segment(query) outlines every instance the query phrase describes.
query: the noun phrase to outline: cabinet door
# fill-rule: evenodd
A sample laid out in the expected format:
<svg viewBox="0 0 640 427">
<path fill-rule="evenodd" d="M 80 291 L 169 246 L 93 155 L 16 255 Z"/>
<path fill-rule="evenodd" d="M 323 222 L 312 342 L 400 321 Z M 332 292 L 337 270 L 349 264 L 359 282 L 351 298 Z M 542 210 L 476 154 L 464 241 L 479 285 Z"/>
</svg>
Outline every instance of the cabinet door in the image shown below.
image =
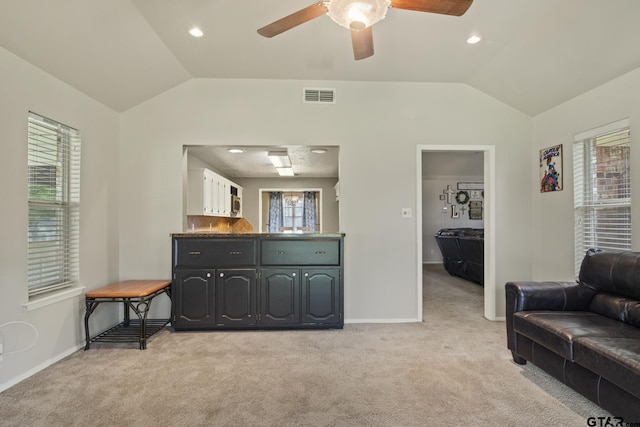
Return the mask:
<svg viewBox="0 0 640 427">
<path fill-rule="evenodd" d="M 230 216 L 231 201 L 231 197 L 230 186 L 229 182 L 221 178 L 219 181 L 219 189 L 218 200 L 219 214 L 222 216 Z"/>
<path fill-rule="evenodd" d="M 215 316 L 214 295 L 215 287 L 213 270 L 176 270 L 172 288 L 173 314 L 172 325 L 177 329 L 188 329 L 205 327 L 209 327 L 215 325 Z"/>
<path fill-rule="evenodd" d="M 252 326 L 256 324 L 256 269 L 220 269 L 216 271 L 216 300 L 217 324 L 221 326 Z"/>
<path fill-rule="evenodd" d="M 302 324 L 313 324 L 324 325 L 329 324 L 342 325 L 342 292 L 340 272 L 340 268 L 318 268 L 314 269 L 302 269 Z"/>
<path fill-rule="evenodd" d="M 267 326 L 276 326 L 280 325 L 284 326 L 297 325 L 300 323 L 300 271 L 297 269 L 283 269 L 271 268 L 261 270 L 260 293 L 260 324 Z"/>
<path fill-rule="evenodd" d="M 212 173 L 211 193 L 211 209 L 213 214 L 218 215 L 220 214 L 219 196 L 220 190 L 220 177 L 217 175 Z"/>
<path fill-rule="evenodd" d="M 214 175 L 209 171 L 205 169 L 203 179 L 204 184 L 203 191 L 203 207 L 204 213 L 209 215 L 213 213 L 213 202 L 212 198 L 213 190 L 213 183 Z"/>
</svg>

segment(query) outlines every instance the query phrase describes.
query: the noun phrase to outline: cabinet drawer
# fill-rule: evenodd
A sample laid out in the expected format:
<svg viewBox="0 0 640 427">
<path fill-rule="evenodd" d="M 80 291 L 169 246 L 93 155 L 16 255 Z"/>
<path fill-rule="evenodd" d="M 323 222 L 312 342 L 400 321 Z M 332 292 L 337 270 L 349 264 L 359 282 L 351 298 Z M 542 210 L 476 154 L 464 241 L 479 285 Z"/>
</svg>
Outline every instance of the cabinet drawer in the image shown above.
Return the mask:
<svg viewBox="0 0 640 427">
<path fill-rule="evenodd" d="M 261 263 L 264 265 L 340 265 L 340 248 L 339 241 L 335 240 L 315 240 L 263 240 L 261 243 Z"/>
<path fill-rule="evenodd" d="M 257 263 L 257 258 L 256 241 L 252 239 L 220 239 L 186 238 L 186 239 L 174 239 L 174 267 L 192 267 L 211 268 L 243 266 L 255 266 Z"/>
</svg>

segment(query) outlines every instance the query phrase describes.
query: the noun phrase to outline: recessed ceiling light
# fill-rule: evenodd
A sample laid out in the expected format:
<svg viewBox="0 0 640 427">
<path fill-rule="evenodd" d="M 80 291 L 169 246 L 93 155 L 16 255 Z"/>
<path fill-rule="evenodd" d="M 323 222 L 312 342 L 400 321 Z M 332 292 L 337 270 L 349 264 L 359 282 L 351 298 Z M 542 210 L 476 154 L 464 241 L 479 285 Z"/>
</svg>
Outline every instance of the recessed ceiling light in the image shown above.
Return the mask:
<svg viewBox="0 0 640 427">
<path fill-rule="evenodd" d="M 245 150 L 238 148 L 230 148 L 229 147 L 228 152 L 235 154 L 240 154 L 245 152 Z"/>
<path fill-rule="evenodd" d="M 482 38 L 480 35 L 474 34 L 467 39 L 467 43 L 470 44 L 475 44 L 482 40 Z"/>
<path fill-rule="evenodd" d="M 190 35 L 191 35 L 194 37 L 202 37 L 203 35 L 203 31 L 197 27 L 193 27 L 188 31 Z"/>
<path fill-rule="evenodd" d="M 311 152 L 317 154 L 323 154 L 327 152 L 327 150 L 325 149 L 312 149 Z"/>
</svg>

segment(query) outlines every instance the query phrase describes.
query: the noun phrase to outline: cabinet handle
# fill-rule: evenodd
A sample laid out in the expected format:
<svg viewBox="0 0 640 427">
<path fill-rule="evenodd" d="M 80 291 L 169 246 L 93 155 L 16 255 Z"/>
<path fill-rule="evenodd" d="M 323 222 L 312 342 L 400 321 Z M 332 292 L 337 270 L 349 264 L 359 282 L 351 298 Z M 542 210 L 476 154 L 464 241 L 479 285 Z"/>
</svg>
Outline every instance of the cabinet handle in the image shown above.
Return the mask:
<svg viewBox="0 0 640 427">
<path fill-rule="evenodd" d="M 242 255 L 242 251 L 230 251 L 229 254 L 232 255 Z"/>
<path fill-rule="evenodd" d="M 211 276 L 211 273 L 207 273 L 206 276 L 208 278 L 212 277 Z"/>
<path fill-rule="evenodd" d="M 277 250 L 273 252 L 277 255 L 284 255 L 285 253 L 285 251 L 284 251 Z"/>
<path fill-rule="evenodd" d="M 224 273 L 220 273 L 219 276 L 220 277 L 224 277 Z"/>
<path fill-rule="evenodd" d="M 309 275 L 308 271 L 307 273 L 306 271 L 304 274 L 305 277 L 308 277 Z"/>
<path fill-rule="evenodd" d="M 199 251 L 189 251 L 188 254 L 191 255 L 199 255 L 202 253 Z"/>
<path fill-rule="evenodd" d="M 326 254 L 326 251 L 316 251 L 315 254 L 319 255 L 323 255 Z"/>
<path fill-rule="evenodd" d="M 296 273 L 292 273 L 292 277 L 296 277 Z"/>
</svg>

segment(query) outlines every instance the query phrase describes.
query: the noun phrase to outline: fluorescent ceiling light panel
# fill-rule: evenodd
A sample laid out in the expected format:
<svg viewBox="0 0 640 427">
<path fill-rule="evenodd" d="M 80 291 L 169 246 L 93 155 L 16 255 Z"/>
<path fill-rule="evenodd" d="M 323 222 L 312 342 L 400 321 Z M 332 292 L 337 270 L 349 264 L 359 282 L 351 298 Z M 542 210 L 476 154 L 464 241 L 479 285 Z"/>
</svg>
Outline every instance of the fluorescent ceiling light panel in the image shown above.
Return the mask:
<svg viewBox="0 0 640 427">
<path fill-rule="evenodd" d="M 293 169 L 290 167 L 277 167 L 276 169 L 279 175 L 282 176 L 295 176 Z"/>
<path fill-rule="evenodd" d="M 283 167 L 291 168 L 292 165 L 289 157 L 287 151 L 281 151 L 275 152 L 268 152 L 268 156 L 271 161 L 276 168 L 285 168 Z"/>
</svg>

